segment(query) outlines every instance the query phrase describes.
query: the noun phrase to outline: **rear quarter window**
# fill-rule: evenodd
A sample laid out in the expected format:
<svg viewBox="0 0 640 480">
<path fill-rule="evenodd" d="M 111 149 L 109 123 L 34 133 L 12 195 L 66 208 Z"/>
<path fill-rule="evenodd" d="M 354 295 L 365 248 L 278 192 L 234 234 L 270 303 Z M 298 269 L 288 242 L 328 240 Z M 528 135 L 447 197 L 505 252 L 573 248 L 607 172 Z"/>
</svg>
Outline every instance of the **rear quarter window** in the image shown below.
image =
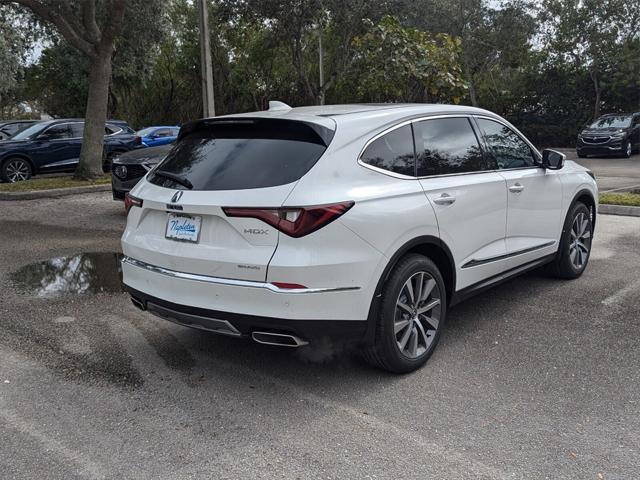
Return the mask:
<svg viewBox="0 0 640 480">
<path fill-rule="evenodd" d="M 312 126 L 303 122 L 286 120 L 255 119 L 243 121 L 224 121 L 199 125 L 196 130 L 183 136 L 155 171 L 172 173 L 188 180 L 195 190 L 235 190 L 270 187 L 296 182 L 311 169 L 326 150 L 325 141 Z M 152 174 L 148 180 L 152 183 L 169 188 L 183 188 L 180 184 L 159 174 Z"/>
<path fill-rule="evenodd" d="M 364 151 L 361 157 L 361 161 L 368 165 L 395 173 L 410 176 L 415 176 L 415 160 L 413 139 L 411 125 L 405 125 L 381 136 L 371 142 Z"/>
</svg>

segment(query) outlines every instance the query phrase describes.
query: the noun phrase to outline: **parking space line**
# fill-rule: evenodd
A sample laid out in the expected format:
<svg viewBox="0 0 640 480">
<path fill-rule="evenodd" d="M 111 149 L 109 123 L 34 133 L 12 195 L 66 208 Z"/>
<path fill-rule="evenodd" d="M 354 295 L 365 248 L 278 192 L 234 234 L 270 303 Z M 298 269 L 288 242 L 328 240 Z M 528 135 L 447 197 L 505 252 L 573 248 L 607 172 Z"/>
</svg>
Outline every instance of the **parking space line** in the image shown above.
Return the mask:
<svg viewBox="0 0 640 480">
<path fill-rule="evenodd" d="M 625 296 L 633 291 L 637 291 L 640 290 L 640 280 L 636 280 L 619 290 L 615 293 L 604 299 L 601 303 L 607 306 L 611 306 L 621 301 Z"/>
<path fill-rule="evenodd" d="M 19 416 L 3 407 L 0 410 L 0 418 L 11 427 L 20 432 L 31 437 L 40 442 L 47 451 L 54 452 L 67 461 L 75 465 L 82 475 L 92 479 L 101 479 L 105 478 L 105 468 L 94 462 L 85 458 L 77 452 L 66 447 L 64 444 L 41 431 L 35 426 Z"/>
</svg>

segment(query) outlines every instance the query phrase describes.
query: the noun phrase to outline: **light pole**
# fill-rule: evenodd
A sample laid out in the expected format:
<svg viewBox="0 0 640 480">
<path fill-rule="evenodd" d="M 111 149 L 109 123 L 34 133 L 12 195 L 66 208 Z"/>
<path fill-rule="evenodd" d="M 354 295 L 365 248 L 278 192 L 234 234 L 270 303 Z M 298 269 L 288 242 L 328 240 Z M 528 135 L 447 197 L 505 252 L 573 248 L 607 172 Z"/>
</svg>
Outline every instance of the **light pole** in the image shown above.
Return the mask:
<svg viewBox="0 0 640 480">
<path fill-rule="evenodd" d="M 207 7 L 207 0 L 197 0 L 199 20 L 201 59 L 201 74 L 202 88 L 203 118 L 215 116 L 215 109 L 213 85 L 213 73 L 211 59 L 211 54 L 209 28 L 209 21 Z"/>
</svg>

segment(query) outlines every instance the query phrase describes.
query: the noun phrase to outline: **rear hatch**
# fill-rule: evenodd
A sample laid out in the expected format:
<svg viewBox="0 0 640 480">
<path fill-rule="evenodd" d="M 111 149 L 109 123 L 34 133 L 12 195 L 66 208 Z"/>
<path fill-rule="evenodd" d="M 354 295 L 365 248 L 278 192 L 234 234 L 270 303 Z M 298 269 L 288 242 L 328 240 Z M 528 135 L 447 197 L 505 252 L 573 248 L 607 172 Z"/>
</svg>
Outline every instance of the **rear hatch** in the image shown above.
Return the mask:
<svg viewBox="0 0 640 480">
<path fill-rule="evenodd" d="M 228 217 L 222 208 L 245 207 L 280 207 L 300 178 L 309 171 L 325 151 L 334 132 L 325 125 L 296 120 L 265 118 L 224 118 L 199 121 L 183 127 L 177 144 L 165 159 L 130 194 L 142 200 L 142 207 L 132 207 L 123 239 L 123 250 L 126 255 L 143 262 L 177 271 L 240 280 L 265 281 L 269 262 L 278 244 L 279 231 L 258 218 Z"/>
</svg>

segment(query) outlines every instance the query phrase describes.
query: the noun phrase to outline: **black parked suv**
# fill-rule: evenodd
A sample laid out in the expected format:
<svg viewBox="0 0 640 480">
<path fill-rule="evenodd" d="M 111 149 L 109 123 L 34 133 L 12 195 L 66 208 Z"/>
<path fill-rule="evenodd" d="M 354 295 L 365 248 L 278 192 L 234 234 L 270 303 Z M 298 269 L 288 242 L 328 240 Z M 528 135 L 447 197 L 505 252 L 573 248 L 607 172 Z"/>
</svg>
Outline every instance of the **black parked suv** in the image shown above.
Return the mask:
<svg viewBox="0 0 640 480">
<path fill-rule="evenodd" d="M 169 144 L 144 148 L 139 148 L 114 158 L 111 166 L 112 176 L 112 191 L 114 200 L 124 200 L 127 192 L 131 190 L 144 175 L 152 168 L 165 158 L 175 144 L 171 143 Z"/>
<path fill-rule="evenodd" d="M 640 151 L 640 113 L 633 113 L 631 114 L 610 114 L 602 116 L 586 127 L 579 133 L 577 143 L 577 154 L 581 159 L 589 155 L 617 154 L 628 158 L 636 151 Z"/>
<path fill-rule="evenodd" d="M 39 122 L 14 135 L 11 139 L 0 142 L 0 176 L 3 181 L 13 182 L 25 180 L 38 173 L 69 172 L 74 171 L 78 163 L 83 137 L 84 119 L 59 119 L 49 121 Z M 104 158 L 103 167 L 108 171 L 112 158 L 135 147 L 135 133 L 124 121 L 110 120 L 105 124 L 104 151 Z"/>
</svg>

